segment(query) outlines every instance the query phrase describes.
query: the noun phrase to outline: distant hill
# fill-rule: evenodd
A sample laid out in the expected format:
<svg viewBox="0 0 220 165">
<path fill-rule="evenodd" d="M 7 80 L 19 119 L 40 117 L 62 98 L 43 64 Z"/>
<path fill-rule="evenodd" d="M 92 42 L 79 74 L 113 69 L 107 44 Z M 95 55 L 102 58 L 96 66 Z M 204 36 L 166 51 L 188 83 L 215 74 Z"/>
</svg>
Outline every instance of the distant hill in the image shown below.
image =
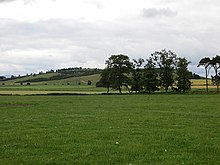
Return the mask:
<svg viewBox="0 0 220 165">
<path fill-rule="evenodd" d="M 24 76 L 12 76 L 9 78 L 3 77 L 5 76 L 0 76 L 0 85 L 11 85 L 40 84 L 76 84 L 74 85 L 81 84 L 87 84 L 89 80 L 91 81 L 94 86 L 100 79 L 100 75 L 102 71 L 102 69 L 92 68 L 84 68 L 78 67 L 80 68 L 65 68 L 54 70 L 50 70 L 44 73 L 40 71 L 37 75 L 36 73 Z M 190 79 L 199 79 L 204 78 L 194 73 L 190 72 Z"/>
<path fill-rule="evenodd" d="M 87 84 L 87 83 L 89 80 L 93 82 L 91 83 L 94 84 L 100 79 L 100 74 L 102 70 L 100 69 L 94 68 L 96 69 L 86 68 L 65 68 L 63 69 L 59 69 L 55 71 L 53 70 L 48 71 L 45 73 L 41 72 L 37 74 L 33 74 L 24 76 L 19 76 L 17 77 L 13 76 L 10 78 L 4 78 L 0 79 L 1 84 L 9 85 L 24 84 L 30 83 L 33 84 L 66 84 L 64 83 L 73 84 Z"/>
</svg>

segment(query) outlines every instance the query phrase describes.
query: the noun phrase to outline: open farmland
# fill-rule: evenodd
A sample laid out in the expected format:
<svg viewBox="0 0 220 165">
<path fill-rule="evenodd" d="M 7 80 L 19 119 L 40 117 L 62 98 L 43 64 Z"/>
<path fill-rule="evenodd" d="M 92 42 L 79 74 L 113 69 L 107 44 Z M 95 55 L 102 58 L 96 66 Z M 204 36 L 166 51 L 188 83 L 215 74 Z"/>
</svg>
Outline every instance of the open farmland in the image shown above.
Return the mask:
<svg viewBox="0 0 220 165">
<path fill-rule="evenodd" d="M 6 81 L 4 85 L 0 85 L 0 94 L 24 95 L 41 94 L 72 94 L 97 94 L 106 93 L 107 89 L 103 87 L 96 87 L 95 84 L 99 79 L 101 75 L 95 75 L 85 76 L 69 78 L 70 79 L 64 79 L 60 80 L 52 81 L 39 82 L 31 83 L 31 85 L 25 85 L 27 84 L 20 85 L 19 83 L 15 83 L 15 80 Z M 191 82 L 192 82 L 191 91 L 194 92 L 204 92 L 206 91 L 205 86 L 205 79 L 192 79 Z M 209 91 L 211 92 L 215 92 L 217 87 L 212 85 L 211 80 L 209 80 Z M 92 80 L 92 85 L 88 85 L 86 84 L 88 80 Z M 118 91 L 116 90 L 112 90 L 111 88 L 110 93 L 118 93 Z M 79 81 L 80 79 L 81 85 L 77 85 L 77 84 L 78 79 Z M 129 92 L 125 90 L 122 92 L 126 93 Z M 163 90 L 161 90 L 161 92 L 166 92 Z M 69 85 L 66 84 L 69 83 Z"/>
<path fill-rule="evenodd" d="M 154 95 L 103 95 L 69 96 L 0 96 L 0 164 L 134 164 L 210 164 L 220 164 L 220 109 L 219 95 L 215 94 L 193 94 L 189 95 L 173 94 L 158 94 Z"/>
<path fill-rule="evenodd" d="M 90 85 L 21 85 L 11 85 L 7 86 L 1 86 L 0 89 L 0 94 L 6 94 L 19 95 L 23 95 L 42 94 L 55 94 L 53 93 L 61 94 L 65 94 L 63 93 L 70 94 L 78 94 L 76 93 L 85 94 L 95 94 L 104 93 L 106 92 L 106 88 L 97 88 L 93 85 L 89 86 Z"/>
</svg>

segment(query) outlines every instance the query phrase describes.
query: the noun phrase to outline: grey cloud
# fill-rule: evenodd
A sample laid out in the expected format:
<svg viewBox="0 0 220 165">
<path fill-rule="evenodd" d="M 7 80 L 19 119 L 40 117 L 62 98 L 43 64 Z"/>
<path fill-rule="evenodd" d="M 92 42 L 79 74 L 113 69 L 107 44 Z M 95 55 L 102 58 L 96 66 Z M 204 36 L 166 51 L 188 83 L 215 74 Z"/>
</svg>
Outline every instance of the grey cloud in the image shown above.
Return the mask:
<svg viewBox="0 0 220 165">
<path fill-rule="evenodd" d="M 16 0 L 0 0 L 0 3 L 7 3 L 15 1 L 18 1 Z M 36 0 L 23 0 L 25 5 L 35 1 Z M 50 0 L 55 2 L 57 0 Z"/>
<path fill-rule="evenodd" d="M 89 23 L 84 23 L 79 21 L 65 20 L 51 20 L 28 23 L 29 22 L 22 22 L 4 19 L 0 20 L 0 28 L 2 29 L 0 32 L 0 65 L 4 63 L 9 63 L 15 66 L 25 66 L 25 68 L 31 68 L 33 69 L 25 72 L 34 72 L 34 68 L 42 68 L 42 71 L 46 69 L 45 67 L 56 69 L 60 67 L 68 67 L 75 66 L 90 67 L 96 63 L 98 65 L 93 67 L 98 67 L 100 64 L 104 64 L 104 62 L 109 54 L 106 54 L 106 48 L 105 35 L 109 37 L 107 34 L 105 34 L 99 29 L 95 26 Z M 17 71 L 13 71 L 15 67 L 10 71 L 14 72 L 11 74 L 17 73 Z M 42 54 L 44 59 L 42 63 L 42 61 Z M 103 57 L 104 54 L 107 57 Z"/>
<path fill-rule="evenodd" d="M 182 23 L 171 23 L 172 20 L 162 21 L 156 21 L 153 19 L 148 19 L 144 21 L 140 18 L 130 22 L 130 20 L 124 21 L 113 21 L 107 22 L 107 21 L 91 23 L 85 22 L 78 20 L 68 20 L 56 19 L 34 22 L 21 22 L 13 20 L 0 19 L 0 55 L 0 65 L 9 63 L 15 66 L 25 66 L 21 74 L 25 73 L 36 72 L 34 69 L 40 70 L 55 69 L 62 67 L 73 67 L 77 66 L 88 67 L 95 67 L 104 66 L 105 60 L 112 54 L 117 54 L 121 53 L 129 55 L 131 59 L 135 58 L 136 59 L 141 57 L 145 59 L 154 51 L 164 49 L 162 48 L 170 49 L 182 57 L 185 57 L 192 62 L 194 71 L 197 71 L 195 66 L 201 57 L 218 53 L 218 46 L 220 35 L 218 26 L 212 27 L 212 29 L 205 29 L 200 32 L 197 27 L 190 22 L 183 25 Z M 17 68 L 15 67 L 11 69 L 11 74 L 19 73 L 12 70 Z"/>
<path fill-rule="evenodd" d="M 98 9 L 103 9 L 104 7 L 104 6 L 100 1 L 94 0 L 85 0 L 84 3 L 87 4 L 95 5 Z"/>
<path fill-rule="evenodd" d="M 170 17 L 175 16 L 179 13 L 176 11 L 174 11 L 168 8 L 163 8 L 159 9 L 155 8 L 144 8 L 142 11 L 142 15 L 147 18 L 157 17 L 159 16 L 163 16 Z"/>
<path fill-rule="evenodd" d="M 16 0 L 0 0 L 0 3 L 5 3 L 3 2 L 7 3 L 5 2 L 11 2 Z"/>
</svg>

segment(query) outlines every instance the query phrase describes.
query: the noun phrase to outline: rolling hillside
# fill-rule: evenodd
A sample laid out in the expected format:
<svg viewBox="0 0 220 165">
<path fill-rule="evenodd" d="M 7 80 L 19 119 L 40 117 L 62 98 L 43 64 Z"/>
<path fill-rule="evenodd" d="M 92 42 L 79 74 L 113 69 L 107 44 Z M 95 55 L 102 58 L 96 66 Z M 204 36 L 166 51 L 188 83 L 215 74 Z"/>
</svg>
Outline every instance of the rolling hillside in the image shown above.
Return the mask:
<svg viewBox="0 0 220 165">
<path fill-rule="evenodd" d="M 3 85 L 17 85 L 36 84 L 34 85 L 40 84 L 38 85 L 45 84 L 58 84 L 79 85 L 77 84 L 86 85 L 90 79 L 93 85 L 94 84 L 100 79 L 100 74 L 101 70 L 99 69 L 90 69 L 74 68 L 71 68 L 67 69 L 62 69 L 58 70 L 55 72 L 51 72 L 36 74 L 30 75 L 28 76 L 18 77 L 7 79 L 0 81 L 0 84 Z"/>
</svg>

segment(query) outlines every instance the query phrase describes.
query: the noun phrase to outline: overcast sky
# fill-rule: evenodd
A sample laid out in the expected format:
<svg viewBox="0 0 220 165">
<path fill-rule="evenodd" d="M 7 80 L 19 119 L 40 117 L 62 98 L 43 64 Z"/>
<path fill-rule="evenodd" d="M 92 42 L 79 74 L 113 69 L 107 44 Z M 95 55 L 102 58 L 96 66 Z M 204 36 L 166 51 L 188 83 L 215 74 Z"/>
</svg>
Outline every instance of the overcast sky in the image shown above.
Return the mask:
<svg viewBox="0 0 220 165">
<path fill-rule="evenodd" d="M 203 75 L 203 68 L 197 68 L 198 61 L 202 58 L 206 56 L 212 57 L 220 53 L 220 0 L 0 0 L 0 75 L 23 74 L 67 67 L 81 67 L 104 68 L 106 60 L 113 54 L 123 54 L 127 55 L 132 59 L 142 58 L 146 59 L 153 51 L 164 49 L 171 50 L 181 57 L 185 57 L 192 62 L 190 66 L 190 70 Z"/>
</svg>

